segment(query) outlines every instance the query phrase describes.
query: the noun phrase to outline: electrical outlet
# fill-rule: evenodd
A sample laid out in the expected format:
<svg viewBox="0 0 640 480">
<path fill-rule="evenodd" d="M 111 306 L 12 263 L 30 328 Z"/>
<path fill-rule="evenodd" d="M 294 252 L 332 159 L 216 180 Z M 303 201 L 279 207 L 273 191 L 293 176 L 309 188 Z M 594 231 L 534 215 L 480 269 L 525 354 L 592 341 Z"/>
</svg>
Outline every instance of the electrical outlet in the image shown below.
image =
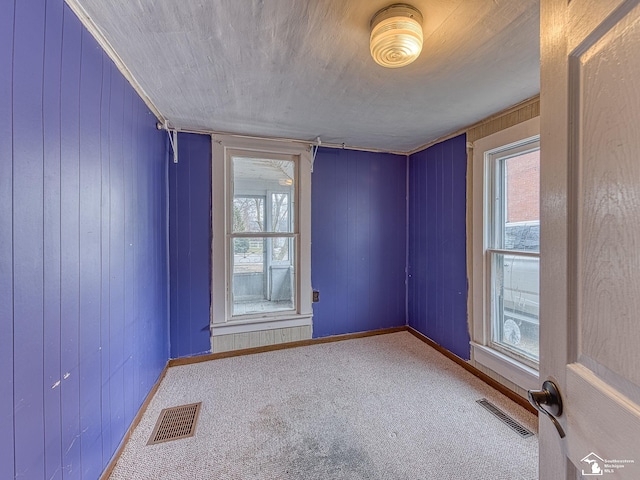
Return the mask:
<svg viewBox="0 0 640 480">
<path fill-rule="evenodd" d="M 313 293 L 312 298 L 312 302 L 314 303 L 319 302 L 319 291 L 314 290 Z"/>
</svg>

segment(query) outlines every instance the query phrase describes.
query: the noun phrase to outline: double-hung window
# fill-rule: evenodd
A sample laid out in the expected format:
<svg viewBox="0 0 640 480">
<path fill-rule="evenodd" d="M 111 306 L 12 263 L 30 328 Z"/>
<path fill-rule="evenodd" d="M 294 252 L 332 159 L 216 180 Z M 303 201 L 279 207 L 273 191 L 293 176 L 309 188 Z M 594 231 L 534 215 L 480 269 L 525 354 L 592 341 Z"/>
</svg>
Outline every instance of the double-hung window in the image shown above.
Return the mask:
<svg viewBox="0 0 640 480">
<path fill-rule="evenodd" d="M 213 168 L 212 173 L 212 293 L 211 326 L 214 335 L 237 334 L 311 325 L 310 220 L 311 155 L 308 146 L 294 143 L 216 135 L 212 139 Z"/>
<path fill-rule="evenodd" d="M 487 236 L 486 261 L 488 276 L 487 303 L 489 307 L 488 336 L 488 346 L 536 368 L 539 356 L 539 259 L 540 255 L 539 184 L 540 149 L 538 136 L 515 143 L 485 152 L 488 196 L 488 210 L 485 220 L 485 232 Z"/>
<path fill-rule="evenodd" d="M 296 195 L 297 162 L 295 157 L 290 155 L 270 155 L 238 150 L 229 150 L 228 156 L 230 179 L 230 198 L 227 204 L 227 221 L 230 283 L 229 310 L 233 318 L 249 315 L 259 315 L 277 312 L 296 311 L 296 262 L 298 246 Z"/>
<path fill-rule="evenodd" d="M 476 141 L 473 145 L 473 278 L 472 355 L 475 362 L 494 371 L 524 389 L 537 388 L 538 379 L 539 339 L 540 195 L 540 165 L 539 120 L 536 118 Z"/>
</svg>

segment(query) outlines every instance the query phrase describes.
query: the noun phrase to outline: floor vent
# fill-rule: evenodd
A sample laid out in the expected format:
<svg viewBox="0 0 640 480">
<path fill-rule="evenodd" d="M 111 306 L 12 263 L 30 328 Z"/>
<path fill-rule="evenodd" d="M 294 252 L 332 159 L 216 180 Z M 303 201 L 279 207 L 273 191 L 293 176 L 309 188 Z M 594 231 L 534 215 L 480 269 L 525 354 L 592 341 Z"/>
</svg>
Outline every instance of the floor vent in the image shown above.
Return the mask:
<svg viewBox="0 0 640 480">
<path fill-rule="evenodd" d="M 476 401 L 476 402 L 491 413 L 508 426 L 517 433 L 523 438 L 529 437 L 535 434 L 529 430 L 484 398 Z"/>
<path fill-rule="evenodd" d="M 196 424 L 198 418 L 201 402 L 197 403 L 168 408 L 162 410 L 147 445 L 150 445 L 164 442 L 194 436 Z"/>
</svg>

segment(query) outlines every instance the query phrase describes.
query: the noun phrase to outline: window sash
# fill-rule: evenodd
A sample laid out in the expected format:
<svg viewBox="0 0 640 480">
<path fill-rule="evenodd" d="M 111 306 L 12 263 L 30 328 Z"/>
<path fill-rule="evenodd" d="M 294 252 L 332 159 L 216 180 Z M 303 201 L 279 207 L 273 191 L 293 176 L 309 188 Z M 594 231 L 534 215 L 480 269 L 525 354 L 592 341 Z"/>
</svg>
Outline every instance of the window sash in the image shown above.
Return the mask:
<svg viewBox="0 0 640 480">
<path fill-rule="evenodd" d="M 290 236 L 270 237 L 252 235 L 244 236 L 229 237 L 230 243 L 230 286 L 227 299 L 231 319 L 236 320 L 254 316 L 265 317 L 297 312 L 297 264 L 295 238 Z M 288 240 L 288 252 L 286 260 L 278 261 L 273 260 L 273 238 L 282 238 Z M 257 252 L 247 244 L 244 251 L 236 252 L 236 240 L 240 239 L 253 239 L 255 248 L 255 240 L 259 239 Z"/>
<path fill-rule="evenodd" d="M 486 270 L 486 287 L 485 291 L 487 308 L 485 326 L 485 337 L 487 346 L 524 364 L 537 370 L 539 363 L 538 358 L 519 348 L 515 345 L 511 347 L 507 342 L 495 341 L 504 334 L 505 322 L 505 313 L 498 304 L 500 296 L 496 294 L 498 276 L 505 274 L 496 270 L 499 257 L 509 256 L 540 260 L 539 248 L 535 251 L 524 251 L 520 249 L 511 249 L 505 247 L 507 219 L 507 171 L 506 162 L 511 159 L 540 149 L 539 136 L 535 136 L 493 149 L 484 153 L 485 203 L 485 208 L 483 217 L 484 229 L 484 250 Z"/>
<path fill-rule="evenodd" d="M 281 233 L 275 232 L 238 232 L 226 234 L 228 238 L 240 238 L 244 237 L 249 238 L 256 237 L 263 238 L 261 237 L 274 238 L 286 237 L 289 238 L 298 238 L 300 234 L 296 233 L 291 233 L 285 232 Z"/>
<path fill-rule="evenodd" d="M 539 344 L 539 253 L 527 252 L 523 255 L 512 251 L 505 251 L 487 250 L 488 275 L 489 281 L 487 290 L 489 309 L 489 318 L 487 324 L 487 345 L 492 348 L 521 362 L 537 370 L 539 362 L 539 352 L 537 356 L 531 352 L 534 345 Z M 513 268 L 507 271 L 506 261 L 515 263 L 519 260 L 528 263 L 532 260 L 537 260 L 537 276 L 535 280 L 535 287 L 530 285 L 532 278 L 527 278 L 527 272 Z M 531 332 L 531 325 L 537 325 L 537 332 Z M 505 328 L 511 330 L 505 337 Z"/>
<path fill-rule="evenodd" d="M 486 249 L 508 250 L 504 244 L 507 220 L 507 184 L 506 163 L 509 159 L 540 150 L 539 136 L 529 138 L 485 152 L 485 176 L 488 202 L 485 214 L 485 239 Z"/>
<path fill-rule="evenodd" d="M 226 149 L 226 166 L 227 176 L 226 180 L 227 190 L 227 204 L 225 208 L 227 218 L 226 227 L 227 234 L 240 232 L 234 232 L 232 204 L 236 198 L 245 198 L 259 197 L 264 198 L 263 208 L 264 212 L 263 229 L 263 233 L 299 233 L 299 207 L 300 155 L 280 154 L 252 150 Z M 291 163 L 293 167 L 292 185 L 279 185 L 268 184 L 265 180 L 264 184 L 257 183 L 257 187 L 264 186 L 264 188 L 250 188 L 244 191 L 236 192 L 236 181 L 234 163 L 234 159 L 245 159 L 282 161 Z M 277 232 L 272 229 L 273 203 L 273 195 L 282 193 L 288 194 L 287 208 L 289 232 Z"/>
</svg>

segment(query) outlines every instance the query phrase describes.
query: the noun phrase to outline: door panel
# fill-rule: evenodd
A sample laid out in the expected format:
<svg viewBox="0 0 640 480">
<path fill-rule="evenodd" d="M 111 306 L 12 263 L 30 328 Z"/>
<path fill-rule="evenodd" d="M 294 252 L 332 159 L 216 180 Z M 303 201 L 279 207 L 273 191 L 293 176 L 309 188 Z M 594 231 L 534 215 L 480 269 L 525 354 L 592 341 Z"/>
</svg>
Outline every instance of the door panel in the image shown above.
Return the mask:
<svg viewBox="0 0 640 480">
<path fill-rule="evenodd" d="M 577 200 L 578 280 L 577 290 L 578 304 L 577 318 L 582 339 L 578 354 L 608 368 L 640 386 L 640 370 L 629 356 L 620 355 L 620 351 L 632 351 L 639 346 L 640 334 L 635 314 L 640 311 L 640 256 L 634 254 L 640 246 L 640 191 L 637 184 L 640 177 L 640 137 L 638 130 L 640 123 L 640 84 L 636 76 L 640 73 L 640 19 L 637 7 L 601 36 L 597 35 L 583 54 L 575 56 L 569 85 L 581 91 L 573 113 L 578 119 L 579 134 L 573 139 L 577 146 L 577 167 L 573 173 L 578 176 Z M 627 103 L 636 101 L 636 108 L 627 108 Z"/>
<path fill-rule="evenodd" d="M 559 419 L 567 435 L 562 441 L 541 415 L 540 448 L 540 479 L 575 478 L 575 473 L 621 479 L 640 479 L 640 243 L 640 7 L 638 1 L 571 0 L 543 0 L 541 7 L 542 21 L 541 128 L 541 379 L 552 376 L 557 382 L 564 399 L 564 413 Z"/>
</svg>

